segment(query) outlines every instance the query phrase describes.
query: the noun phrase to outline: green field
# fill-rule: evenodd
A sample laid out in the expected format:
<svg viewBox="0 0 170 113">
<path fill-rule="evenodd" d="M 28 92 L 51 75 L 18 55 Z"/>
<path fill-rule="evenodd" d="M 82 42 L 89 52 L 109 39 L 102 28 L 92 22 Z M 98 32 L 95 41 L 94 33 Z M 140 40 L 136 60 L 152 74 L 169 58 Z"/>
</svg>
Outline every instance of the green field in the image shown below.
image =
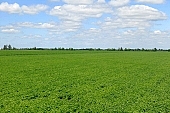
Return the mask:
<svg viewBox="0 0 170 113">
<path fill-rule="evenodd" d="M 121 113 L 130 112 L 139 113 L 143 112 L 154 113 L 166 113 L 170 112 L 170 52 L 123 52 L 95 51 L 54 51 L 50 50 L 38 51 L 23 51 L 19 50 L 17 51 L 0 51 L 0 113 L 4 113 L 8 112 L 15 113 L 84 113 Z"/>
</svg>

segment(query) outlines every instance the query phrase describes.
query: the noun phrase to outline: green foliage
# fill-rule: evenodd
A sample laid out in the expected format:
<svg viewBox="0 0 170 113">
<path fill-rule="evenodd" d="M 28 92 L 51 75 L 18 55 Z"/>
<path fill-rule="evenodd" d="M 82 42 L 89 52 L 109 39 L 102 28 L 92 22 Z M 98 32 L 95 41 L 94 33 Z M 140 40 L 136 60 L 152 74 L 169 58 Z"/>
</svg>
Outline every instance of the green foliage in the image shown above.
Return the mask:
<svg viewBox="0 0 170 113">
<path fill-rule="evenodd" d="M 10 44 L 8 45 L 4 45 L 3 50 L 12 50 L 12 46 Z"/>
<path fill-rule="evenodd" d="M 119 113 L 146 112 L 157 113 L 159 112 L 166 113 L 170 112 L 170 60 L 170 56 L 169 52 L 135 52 L 101 51 L 56 51 L 49 50 L 37 51 L 21 51 L 23 50 L 16 51 L 12 51 L 0 51 L 0 112 L 4 113 L 8 112 L 17 113 L 53 113 L 57 112 L 62 113 L 97 113 L 95 112 L 104 113 L 108 112 L 113 113 Z"/>
</svg>

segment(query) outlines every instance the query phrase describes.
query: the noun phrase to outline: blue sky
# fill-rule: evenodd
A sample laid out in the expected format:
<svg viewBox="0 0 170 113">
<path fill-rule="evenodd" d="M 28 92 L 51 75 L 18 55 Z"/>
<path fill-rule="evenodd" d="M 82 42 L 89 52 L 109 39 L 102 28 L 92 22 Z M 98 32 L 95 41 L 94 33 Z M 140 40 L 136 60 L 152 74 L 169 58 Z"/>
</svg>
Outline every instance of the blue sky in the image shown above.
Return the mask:
<svg viewBox="0 0 170 113">
<path fill-rule="evenodd" d="M 15 47 L 19 48 L 28 47 L 43 47 L 48 48 L 59 47 L 70 48 L 68 47 L 79 48 L 117 48 L 121 47 L 128 48 L 157 48 L 170 49 L 170 7 L 170 1 L 166 0 L 33 0 L 0 0 L 0 49 L 6 44 L 10 44 Z"/>
</svg>

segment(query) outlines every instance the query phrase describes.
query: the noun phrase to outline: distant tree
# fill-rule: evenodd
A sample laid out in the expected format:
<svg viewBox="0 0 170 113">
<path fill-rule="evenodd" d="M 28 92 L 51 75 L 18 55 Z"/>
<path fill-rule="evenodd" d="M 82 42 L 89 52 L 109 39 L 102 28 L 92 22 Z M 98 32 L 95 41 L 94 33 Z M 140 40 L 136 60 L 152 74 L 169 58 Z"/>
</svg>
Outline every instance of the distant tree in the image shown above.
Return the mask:
<svg viewBox="0 0 170 113">
<path fill-rule="evenodd" d="M 94 49 L 92 48 L 87 49 L 90 51 L 94 51 Z"/>
<path fill-rule="evenodd" d="M 112 51 L 116 51 L 116 49 L 114 48 L 112 48 Z"/>
<path fill-rule="evenodd" d="M 123 51 L 123 48 L 122 47 L 117 50 L 122 51 Z"/>
<path fill-rule="evenodd" d="M 65 50 L 65 48 L 61 47 L 59 47 L 58 50 Z"/>
<path fill-rule="evenodd" d="M 9 43 L 8 48 L 8 50 L 12 50 L 12 47 Z"/>
<path fill-rule="evenodd" d="M 31 49 L 35 50 L 38 48 L 34 47 Z"/>
<path fill-rule="evenodd" d="M 157 48 L 154 48 L 153 51 L 157 51 Z"/>
<path fill-rule="evenodd" d="M 129 49 L 125 48 L 124 51 L 129 51 Z"/>
<path fill-rule="evenodd" d="M 68 50 L 75 50 L 73 48 L 69 48 Z"/>
<path fill-rule="evenodd" d="M 136 51 L 141 51 L 141 49 L 137 48 Z"/>
<path fill-rule="evenodd" d="M 8 46 L 6 45 L 4 45 L 3 50 L 7 50 L 8 48 Z"/>
<path fill-rule="evenodd" d="M 111 51 L 111 49 L 109 48 L 105 49 L 108 51 Z"/>
<path fill-rule="evenodd" d="M 95 49 L 98 51 L 103 50 L 100 48 Z"/>
<path fill-rule="evenodd" d="M 11 49 L 16 50 L 18 49 L 14 47 Z"/>
</svg>

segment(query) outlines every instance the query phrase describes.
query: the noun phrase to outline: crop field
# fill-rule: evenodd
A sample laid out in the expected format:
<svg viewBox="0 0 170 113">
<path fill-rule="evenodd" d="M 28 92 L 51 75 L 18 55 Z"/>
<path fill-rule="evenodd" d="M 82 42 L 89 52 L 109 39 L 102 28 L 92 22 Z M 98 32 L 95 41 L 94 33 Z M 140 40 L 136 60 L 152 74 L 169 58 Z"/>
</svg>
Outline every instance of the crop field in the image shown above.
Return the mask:
<svg viewBox="0 0 170 113">
<path fill-rule="evenodd" d="M 5 113 L 9 112 L 14 113 L 98 113 L 139 113 L 143 112 L 152 113 L 170 113 L 170 52 L 144 52 L 98 51 L 56 51 L 48 50 L 38 51 L 39 50 L 32 51 L 16 50 L 10 51 L 5 51 L 1 50 L 0 53 L 0 113 Z"/>
</svg>

